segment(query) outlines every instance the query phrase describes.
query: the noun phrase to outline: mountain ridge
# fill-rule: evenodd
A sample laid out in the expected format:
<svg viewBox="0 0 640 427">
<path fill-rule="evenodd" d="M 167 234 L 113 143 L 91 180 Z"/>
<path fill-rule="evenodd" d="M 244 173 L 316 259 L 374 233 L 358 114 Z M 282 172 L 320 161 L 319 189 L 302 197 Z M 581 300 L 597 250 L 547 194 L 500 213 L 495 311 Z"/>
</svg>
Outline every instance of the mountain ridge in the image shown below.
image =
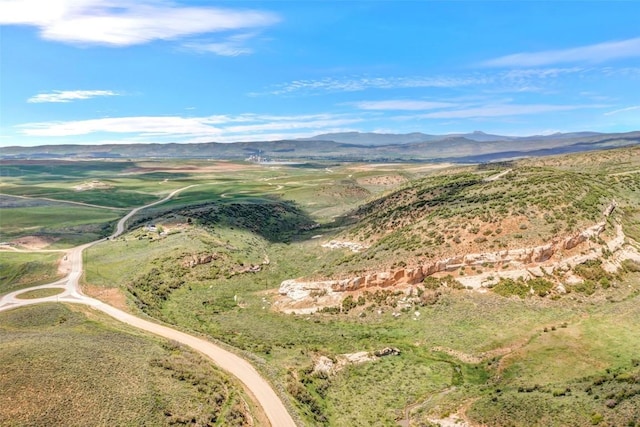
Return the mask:
<svg viewBox="0 0 640 427">
<path fill-rule="evenodd" d="M 82 145 L 65 144 L 28 147 L 11 146 L 2 148 L 0 159 L 40 159 L 63 158 L 77 159 L 122 158 L 213 158 L 221 160 L 243 160 L 262 161 L 269 160 L 298 161 L 321 160 L 346 161 L 446 161 L 469 163 L 558 154 L 612 148 L 640 144 L 640 131 L 621 133 L 607 133 L 579 132 L 539 136 L 513 137 L 487 134 L 477 131 L 466 134 L 430 135 L 421 133 L 399 134 L 385 134 L 352 132 L 332 134 L 322 134 L 312 138 L 268 141 L 258 141 L 227 143 L 210 142 L 204 143 L 169 143 Z"/>
</svg>

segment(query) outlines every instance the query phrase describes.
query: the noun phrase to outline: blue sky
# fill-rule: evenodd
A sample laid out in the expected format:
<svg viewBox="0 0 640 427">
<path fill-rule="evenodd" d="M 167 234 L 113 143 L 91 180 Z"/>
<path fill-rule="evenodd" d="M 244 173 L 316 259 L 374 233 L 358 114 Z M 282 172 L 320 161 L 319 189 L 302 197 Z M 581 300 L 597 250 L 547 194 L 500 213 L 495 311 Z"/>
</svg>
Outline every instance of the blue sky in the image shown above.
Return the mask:
<svg viewBox="0 0 640 427">
<path fill-rule="evenodd" d="M 622 132 L 640 129 L 640 2 L 626 1 L 276 1 L 54 0 L 0 0 L 0 146 L 18 145 L 236 141 L 307 137 L 318 133 L 348 131 L 445 134 L 481 130 L 491 134 L 524 135 L 577 131 Z"/>
</svg>

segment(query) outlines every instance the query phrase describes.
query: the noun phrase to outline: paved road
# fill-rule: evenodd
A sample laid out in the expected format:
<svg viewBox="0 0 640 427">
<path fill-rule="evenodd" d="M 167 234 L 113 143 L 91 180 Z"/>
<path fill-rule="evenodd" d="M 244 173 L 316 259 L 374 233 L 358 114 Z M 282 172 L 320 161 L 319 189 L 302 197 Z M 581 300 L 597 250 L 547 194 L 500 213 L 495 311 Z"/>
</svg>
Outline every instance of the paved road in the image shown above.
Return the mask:
<svg viewBox="0 0 640 427">
<path fill-rule="evenodd" d="M 7 294 L 0 298 L 0 312 L 22 306 L 47 302 L 62 302 L 86 304 L 109 315 L 118 320 L 135 327 L 169 339 L 175 340 L 196 350 L 207 356 L 223 369 L 235 376 L 246 386 L 261 406 L 273 427 L 296 427 L 295 423 L 278 396 L 269 384 L 255 369 L 250 363 L 235 354 L 224 349 L 210 342 L 160 324 L 143 319 L 122 311 L 103 302 L 86 296 L 81 293 L 79 286 L 79 280 L 83 271 L 82 254 L 85 249 L 107 239 L 103 239 L 70 249 L 67 253 L 67 260 L 70 270 L 69 275 L 63 279 L 44 285 L 24 289 Z M 125 228 L 126 221 L 139 211 L 148 207 L 163 203 L 182 191 L 193 186 L 176 190 L 161 200 L 133 210 L 119 221 L 115 233 L 108 238 L 114 238 L 122 234 Z M 57 295 L 38 299 L 21 299 L 16 297 L 20 294 L 28 291 L 45 288 L 59 288 L 63 291 Z"/>
</svg>

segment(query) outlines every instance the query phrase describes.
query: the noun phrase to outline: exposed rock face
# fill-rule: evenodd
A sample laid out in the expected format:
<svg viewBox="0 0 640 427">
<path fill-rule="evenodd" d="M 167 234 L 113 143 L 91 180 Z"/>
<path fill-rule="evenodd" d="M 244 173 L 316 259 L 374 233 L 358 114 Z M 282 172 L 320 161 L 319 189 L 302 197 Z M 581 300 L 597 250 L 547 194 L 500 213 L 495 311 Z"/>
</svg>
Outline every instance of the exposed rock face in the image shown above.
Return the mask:
<svg viewBox="0 0 640 427">
<path fill-rule="evenodd" d="M 339 241 L 333 240 L 321 245 L 322 247 L 332 249 L 336 249 L 345 248 L 350 250 L 356 253 L 367 248 L 367 246 L 355 242 Z"/>
<path fill-rule="evenodd" d="M 601 222 L 581 232 L 576 235 L 569 238 L 564 241 L 563 248 L 569 250 L 586 241 L 592 237 L 598 237 L 600 233 L 604 230 L 605 226 L 605 222 Z"/>
<path fill-rule="evenodd" d="M 354 364 L 359 364 L 375 360 L 375 358 L 370 353 L 365 351 L 360 352 L 343 354 L 337 356 L 339 361 L 343 361 Z"/>
<path fill-rule="evenodd" d="M 334 372 L 335 367 L 335 363 L 329 357 L 325 356 L 319 356 L 314 365 L 313 374 L 319 374 L 317 373 L 328 375 Z"/>
<path fill-rule="evenodd" d="M 294 300 L 299 300 L 310 297 L 312 293 L 320 294 L 330 292 L 333 290 L 333 286 L 337 284 L 338 281 L 328 281 L 306 282 L 299 281 L 295 279 L 290 279 L 282 282 L 279 289 L 280 294 L 285 295 Z"/>
<path fill-rule="evenodd" d="M 611 200 L 613 201 L 607 207 L 604 211 L 603 214 L 604 217 L 609 217 L 613 212 L 617 206 L 617 202 L 615 200 Z"/>
<path fill-rule="evenodd" d="M 387 347 L 382 349 L 374 351 L 374 355 L 377 357 L 391 356 L 395 356 L 400 355 L 400 350 L 394 347 Z"/>
<path fill-rule="evenodd" d="M 331 375 L 339 371 L 348 365 L 353 364 L 361 364 L 375 361 L 379 358 L 387 356 L 396 356 L 400 355 L 400 350 L 393 347 L 387 347 L 380 350 L 377 350 L 373 352 L 362 351 L 354 353 L 339 354 L 333 359 L 323 355 L 318 356 L 314 358 L 314 363 L 313 374 L 320 375 Z"/>
<path fill-rule="evenodd" d="M 375 287 L 383 288 L 403 284 L 411 285 L 420 283 L 427 277 L 440 272 L 452 272 L 464 267 L 482 266 L 490 264 L 496 267 L 508 264 L 516 269 L 481 274 L 480 280 L 476 277 L 471 278 L 463 277 L 457 278 L 463 285 L 476 288 L 482 284 L 495 283 L 501 278 L 525 278 L 542 277 L 547 270 L 553 271 L 554 267 L 546 266 L 544 271 L 540 266 L 526 266 L 532 264 L 539 264 L 548 261 L 560 250 L 567 250 L 572 249 L 591 238 L 597 238 L 605 228 L 606 222 L 603 221 L 576 234 L 563 240 L 555 240 L 548 244 L 536 247 L 470 254 L 442 259 L 418 266 L 368 274 L 368 275 L 346 279 L 311 282 L 299 281 L 295 279 L 283 281 L 278 292 L 282 295 L 286 295 L 293 300 L 300 300 L 314 295 L 323 295 L 329 293 L 351 291 Z M 600 252 L 596 252 L 591 254 L 572 257 L 559 264 L 558 268 L 569 267 L 599 256 Z M 615 238 L 616 246 L 621 245 L 624 239 Z M 615 201 L 605 212 L 611 212 L 615 207 Z"/>
<path fill-rule="evenodd" d="M 198 265 L 206 264 L 211 262 L 214 260 L 218 259 L 218 255 L 214 253 L 215 254 L 204 254 L 196 255 L 198 254 L 193 254 L 185 258 L 182 263 L 182 266 L 192 268 Z"/>
</svg>

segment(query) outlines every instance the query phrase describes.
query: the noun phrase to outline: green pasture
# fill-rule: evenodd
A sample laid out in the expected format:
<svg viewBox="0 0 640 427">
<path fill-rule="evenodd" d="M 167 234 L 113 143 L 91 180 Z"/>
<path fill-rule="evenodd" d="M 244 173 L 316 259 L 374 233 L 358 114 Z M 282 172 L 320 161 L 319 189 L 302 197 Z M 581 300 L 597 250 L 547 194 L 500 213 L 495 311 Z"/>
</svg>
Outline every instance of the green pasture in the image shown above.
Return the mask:
<svg viewBox="0 0 640 427">
<path fill-rule="evenodd" d="M 47 283 L 52 282 L 60 278 L 57 268 L 57 264 L 63 255 L 60 253 L 26 253 L 7 251 L 2 251 L 0 254 L 0 294 L 11 292 L 20 289 Z"/>
<path fill-rule="evenodd" d="M 82 191 L 75 190 L 73 186 L 84 184 L 80 182 L 66 182 L 62 185 L 58 185 L 48 182 L 39 185 L 7 184 L 0 186 L 0 192 L 10 195 L 37 198 L 47 198 L 62 201 L 69 201 L 113 208 L 130 208 L 150 203 L 158 199 L 159 195 L 147 192 L 152 188 L 147 189 L 139 183 L 133 184 L 129 182 L 111 181 L 100 181 L 113 186 L 109 188 L 100 188 Z M 168 192 L 166 187 L 154 188 L 158 192 Z"/>
<path fill-rule="evenodd" d="M 21 236 L 36 235 L 45 237 L 55 240 L 60 240 L 57 245 L 85 243 L 108 235 L 112 230 L 113 225 L 122 215 L 120 211 L 116 211 L 82 206 L 67 206 L 56 205 L 52 206 L 39 206 L 24 208 L 8 208 L 0 209 L 0 240 L 7 241 Z"/>
<path fill-rule="evenodd" d="M 78 179 L 92 179 L 122 173 L 129 168 L 133 167 L 134 163 L 130 162 L 114 161 L 43 161 L 2 161 L 0 171 L 0 177 L 4 179 L 13 179 L 25 181 L 33 181 L 40 182 L 44 181 Z"/>
</svg>

